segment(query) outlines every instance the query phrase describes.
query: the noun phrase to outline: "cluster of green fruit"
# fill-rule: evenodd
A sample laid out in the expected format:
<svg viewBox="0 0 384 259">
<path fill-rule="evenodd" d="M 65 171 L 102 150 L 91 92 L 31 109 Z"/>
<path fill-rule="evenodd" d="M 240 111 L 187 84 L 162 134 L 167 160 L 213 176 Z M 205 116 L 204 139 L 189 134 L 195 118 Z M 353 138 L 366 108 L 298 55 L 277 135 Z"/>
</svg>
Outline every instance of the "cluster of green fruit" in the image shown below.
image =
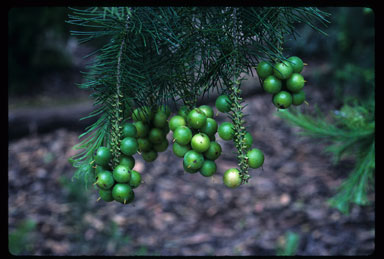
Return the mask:
<svg viewBox="0 0 384 259">
<path fill-rule="evenodd" d="M 273 66 L 268 61 L 261 61 L 256 68 L 259 77 L 262 81 L 263 87 L 265 91 L 273 95 L 272 97 L 272 101 L 275 106 L 280 109 L 286 109 L 292 104 L 297 106 L 302 104 L 305 100 L 305 93 L 303 89 L 305 82 L 304 77 L 300 74 L 305 64 L 303 62 L 298 56 L 291 56 L 286 60 Z"/>
<path fill-rule="evenodd" d="M 169 143 L 166 137 L 169 132 L 168 121 L 171 112 L 168 106 L 162 105 L 156 110 L 152 110 L 146 106 L 141 108 L 137 108 L 133 111 L 132 115 L 133 123 L 128 123 L 124 124 L 130 126 L 123 126 L 122 132 L 124 136 L 125 132 L 125 127 L 132 127 L 136 129 L 136 133 L 135 138 L 137 142 L 137 149 L 135 153 L 138 151 L 139 153 L 146 162 L 153 162 L 158 156 L 158 152 L 164 152 L 168 147 Z M 125 153 L 124 146 L 127 137 L 126 134 L 124 138 L 121 143 L 121 152 Z"/>
<path fill-rule="evenodd" d="M 96 180 L 95 184 L 98 188 L 100 199 L 109 202 L 115 200 L 124 204 L 127 204 L 133 201 L 135 197 L 133 189 L 137 188 L 141 182 L 141 174 L 133 169 L 135 162 L 134 158 L 130 155 L 121 155 L 119 163 L 112 171 L 109 163 L 110 163 L 112 156 L 111 151 L 106 147 L 100 146 L 94 155 L 94 159 L 96 166 L 95 172 L 96 176 Z"/>
<path fill-rule="evenodd" d="M 96 165 L 96 184 L 99 190 L 100 199 L 109 202 L 114 200 L 126 204 L 132 202 L 135 198 L 133 189 L 138 187 L 141 182 L 141 174 L 133 169 L 135 163 L 134 154 L 139 153 L 145 161 L 150 162 L 154 161 L 158 157 L 158 152 L 162 152 L 166 150 L 168 146 L 168 141 L 166 137 L 169 131 L 168 122 L 170 111 L 167 107 L 163 106 L 154 112 L 145 107 L 135 109 L 132 114 L 133 123 L 125 122 L 121 127 L 122 138 L 120 146 L 121 153 L 118 164 L 112 171 L 110 165 L 112 155 L 110 150 L 106 146 L 99 147 L 94 156 L 94 160 Z"/>
<path fill-rule="evenodd" d="M 186 106 L 182 106 L 178 111 L 169 121 L 169 127 L 173 134 L 173 153 L 178 157 L 183 158 L 183 167 L 185 171 L 192 174 L 198 172 L 205 177 L 209 177 L 216 173 L 217 166 L 214 161 L 221 155 L 222 149 L 219 143 L 215 141 L 215 135 L 218 128 L 218 124 L 213 118 L 214 113 L 212 108 L 206 104 L 189 111 Z"/>
<path fill-rule="evenodd" d="M 264 154 L 260 149 L 256 148 L 251 149 L 253 142 L 252 135 L 247 131 L 244 136 L 245 147 L 244 147 L 247 151 L 246 155 L 247 159 L 248 166 L 254 169 L 258 168 L 262 166 L 264 162 Z M 231 188 L 235 188 L 241 185 L 242 180 L 239 169 L 235 168 L 230 168 L 224 173 L 223 177 L 223 181 L 226 186 Z M 235 131 L 232 122 L 224 122 L 220 124 L 218 129 L 218 133 L 221 138 L 226 141 L 233 140 L 235 135 Z M 230 99 L 227 95 L 220 95 L 216 100 L 215 105 L 218 111 L 224 113 L 228 113 L 231 109 L 232 103 Z"/>
</svg>

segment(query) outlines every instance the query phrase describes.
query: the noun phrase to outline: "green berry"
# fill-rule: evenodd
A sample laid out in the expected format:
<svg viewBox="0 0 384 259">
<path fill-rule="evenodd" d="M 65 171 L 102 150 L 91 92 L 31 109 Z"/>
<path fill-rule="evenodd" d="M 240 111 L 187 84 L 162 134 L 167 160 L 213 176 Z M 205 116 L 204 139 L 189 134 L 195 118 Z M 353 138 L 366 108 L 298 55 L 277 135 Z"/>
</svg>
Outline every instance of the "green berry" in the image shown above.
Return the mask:
<svg viewBox="0 0 384 259">
<path fill-rule="evenodd" d="M 192 131 L 186 126 L 178 126 L 174 132 L 174 138 L 177 143 L 181 145 L 186 145 L 191 141 L 192 137 Z"/>
<path fill-rule="evenodd" d="M 215 160 L 221 155 L 222 149 L 219 143 L 215 142 L 216 141 L 211 141 L 210 144 L 209 148 L 204 153 L 205 158 L 206 158 L 213 161 L 214 160 Z"/>
<path fill-rule="evenodd" d="M 302 75 L 298 73 L 294 73 L 287 79 L 286 84 L 287 88 L 290 92 L 295 93 L 299 92 L 304 87 L 305 81 Z"/>
<path fill-rule="evenodd" d="M 103 166 L 107 166 L 112 156 L 111 152 L 110 151 L 107 147 L 99 147 L 94 157 L 95 163 L 98 165 Z"/>
<path fill-rule="evenodd" d="M 200 169 L 203 164 L 204 160 L 204 158 L 202 154 L 197 152 L 193 150 L 189 150 L 184 156 L 184 159 L 183 159 L 187 168 L 191 168 L 195 170 L 196 170 Z"/>
<path fill-rule="evenodd" d="M 187 120 L 188 125 L 194 129 L 199 129 L 204 126 L 205 122 L 206 124 L 207 117 L 204 112 L 205 111 L 198 109 L 200 108 L 194 108 L 194 109 L 190 111 L 188 115 Z"/>
<path fill-rule="evenodd" d="M 259 149 L 255 148 L 251 150 L 250 150 L 247 152 L 248 162 L 249 167 L 254 168 L 258 168 L 263 164 L 264 160 L 264 155 L 262 151 Z"/>
<path fill-rule="evenodd" d="M 231 107 L 231 101 L 227 95 L 220 95 L 216 100 L 215 105 L 218 111 L 219 110 L 221 112 L 226 113 L 230 111 Z"/>
<path fill-rule="evenodd" d="M 113 187 L 112 192 L 113 199 L 121 203 L 126 204 L 132 201 L 133 191 L 131 187 L 128 184 L 118 183 Z"/>
<path fill-rule="evenodd" d="M 292 104 L 296 106 L 301 105 L 305 100 L 306 96 L 304 91 L 302 90 L 300 91 L 292 94 Z"/>
<path fill-rule="evenodd" d="M 257 66 L 256 69 L 258 76 L 262 79 L 266 78 L 267 77 L 273 73 L 273 69 L 272 65 L 265 61 L 261 61 Z"/>
<path fill-rule="evenodd" d="M 136 138 L 129 137 L 125 137 L 121 142 L 120 147 L 121 152 L 125 154 L 126 155 L 131 155 L 135 154 L 138 150 L 138 144 Z"/>
<path fill-rule="evenodd" d="M 216 173 L 217 167 L 215 162 L 210 160 L 204 160 L 202 167 L 199 170 L 200 174 L 206 177 L 209 177 Z"/>
<path fill-rule="evenodd" d="M 186 121 L 183 116 L 179 115 L 176 115 L 172 117 L 169 122 L 169 126 L 170 130 L 174 132 L 175 131 L 177 127 L 181 126 L 185 126 L 186 125 Z"/>
<path fill-rule="evenodd" d="M 129 182 L 131 176 L 130 171 L 130 170 L 127 166 L 123 165 L 117 165 L 113 171 L 113 177 L 116 182 L 121 183 L 125 183 Z"/>
<path fill-rule="evenodd" d="M 293 72 L 293 68 L 292 67 L 288 61 L 284 61 L 275 65 L 274 74 L 277 78 L 281 80 L 285 80 L 289 78 Z"/>
<path fill-rule="evenodd" d="M 129 184 L 133 189 L 138 187 L 141 183 L 141 174 L 138 172 L 134 170 L 132 170 L 131 173 L 131 177 L 129 183 Z"/>
<path fill-rule="evenodd" d="M 272 75 L 269 75 L 263 82 L 263 87 L 265 91 L 271 94 L 275 94 L 279 92 L 281 90 L 282 86 L 282 82 L 276 77 Z"/>
<path fill-rule="evenodd" d="M 219 136 L 224 140 L 228 140 L 227 141 L 232 139 L 234 135 L 235 131 L 234 132 L 233 124 L 229 122 L 224 122 L 219 126 L 218 131 Z"/>
<path fill-rule="evenodd" d="M 198 133 L 193 136 L 191 140 L 191 146 L 193 150 L 200 153 L 204 152 L 209 149 L 210 144 L 210 140 L 208 136 L 204 133 Z"/>
<path fill-rule="evenodd" d="M 299 57 L 295 56 L 291 56 L 293 57 L 289 57 L 288 60 L 290 63 L 293 69 L 294 74 L 295 73 L 299 73 L 303 70 L 304 64 L 302 60 Z"/>
<path fill-rule="evenodd" d="M 190 146 L 188 145 L 181 145 L 176 142 L 174 142 L 173 145 L 172 150 L 173 148 L 173 152 L 176 156 L 181 158 L 184 157 L 185 153 L 186 153 L 190 150 L 191 150 Z"/>
<path fill-rule="evenodd" d="M 154 127 L 159 128 L 164 128 L 167 123 L 168 116 L 167 115 L 164 111 L 157 111 L 154 116 L 153 121 L 153 123 Z"/>
<path fill-rule="evenodd" d="M 152 128 L 149 133 L 148 136 L 149 141 L 154 144 L 160 144 L 163 140 L 165 138 L 164 133 L 161 129 L 157 128 Z"/>
<path fill-rule="evenodd" d="M 104 189 L 108 189 L 112 187 L 114 183 L 114 179 L 112 173 L 108 171 L 100 171 L 96 176 L 96 184 L 99 188 Z"/>
<path fill-rule="evenodd" d="M 132 170 L 135 165 L 135 160 L 133 156 L 127 156 L 122 154 L 120 155 L 119 164 L 122 165 L 127 166 L 130 170 L 131 168 Z"/>
<path fill-rule="evenodd" d="M 223 181 L 226 186 L 230 188 L 235 188 L 241 185 L 241 181 L 242 181 L 239 170 L 236 168 L 230 168 L 224 173 L 223 177 Z"/>
<path fill-rule="evenodd" d="M 112 195 L 112 190 L 109 190 L 99 189 L 98 192 L 101 199 L 107 202 L 110 202 L 114 200 L 113 196 Z"/>
<path fill-rule="evenodd" d="M 122 129 L 122 133 L 123 137 L 136 137 L 137 133 L 137 130 L 134 124 L 132 123 L 124 123 Z"/>
<path fill-rule="evenodd" d="M 273 96 L 273 102 L 276 107 L 280 109 L 285 109 L 289 107 L 292 103 L 292 97 L 290 93 L 286 91 L 280 91 L 280 92 Z"/>
<path fill-rule="evenodd" d="M 214 113 L 212 108 L 210 106 L 206 105 L 202 105 L 198 108 L 203 111 L 207 117 L 208 118 L 213 118 Z"/>
<path fill-rule="evenodd" d="M 200 132 L 204 133 L 211 137 L 212 136 L 214 136 L 217 131 L 218 127 L 217 121 L 212 118 L 207 118 L 206 123 L 202 126 L 204 127 L 200 128 Z"/>
</svg>

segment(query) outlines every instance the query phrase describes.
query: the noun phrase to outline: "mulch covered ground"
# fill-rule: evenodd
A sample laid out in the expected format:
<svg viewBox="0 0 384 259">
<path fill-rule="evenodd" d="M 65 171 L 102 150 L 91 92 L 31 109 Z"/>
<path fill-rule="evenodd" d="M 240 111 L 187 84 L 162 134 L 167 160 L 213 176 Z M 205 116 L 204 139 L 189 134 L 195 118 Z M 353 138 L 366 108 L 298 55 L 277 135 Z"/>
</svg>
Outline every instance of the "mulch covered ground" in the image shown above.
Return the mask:
<svg viewBox="0 0 384 259">
<path fill-rule="evenodd" d="M 135 203 L 124 206 L 116 202 L 107 203 L 102 201 L 97 202 L 98 194 L 94 189 L 85 190 L 81 181 L 70 181 L 74 171 L 67 159 L 76 153 L 71 147 L 77 143 L 79 133 L 60 129 L 48 134 L 26 137 L 9 143 L 8 168 L 8 212 L 9 232 L 13 231 L 26 219 L 36 221 L 36 227 L 27 234 L 27 246 L 22 253 L 36 255 L 255 255 L 276 255 L 277 242 L 283 242 L 285 233 L 290 230 L 300 236 L 297 255 L 363 255 L 372 253 L 375 248 L 375 205 L 364 207 L 353 206 L 349 215 L 344 215 L 327 205 L 327 200 L 335 194 L 336 189 L 347 176 L 353 165 L 353 161 L 346 159 L 336 166 L 331 164 L 330 157 L 322 152 L 325 145 L 317 140 L 297 136 L 298 129 L 289 126 L 274 114 L 276 111 L 268 94 L 246 97 L 247 126 L 254 139 L 254 146 L 263 150 L 266 158 L 262 169 L 251 170 L 252 177 L 248 184 L 236 189 L 227 189 L 222 182 L 222 176 L 225 170 L 236 166 L 233 144 L 217 138 L 223 149 L 223 155 L 217 160 L 218 172 L 211 178 L 206 178 L 198 174 L 183 173 L 182 159 L 173 155 L 171 146 L 152 163 L 146 163 L 137 154 L 135 169 L 142 173 L 144 183 L 135 190 Z M 303 109 L 312 109 L 314 103 L 327 108 L 327 99 L 318 91 L 309 88 L 308 93 L 310 106 L 303 105 Z M 228 119 L 220 114 L 217 119 L 220 123 Z M 172 140 L 172 132 L 167 137 Z"/>
</svg>

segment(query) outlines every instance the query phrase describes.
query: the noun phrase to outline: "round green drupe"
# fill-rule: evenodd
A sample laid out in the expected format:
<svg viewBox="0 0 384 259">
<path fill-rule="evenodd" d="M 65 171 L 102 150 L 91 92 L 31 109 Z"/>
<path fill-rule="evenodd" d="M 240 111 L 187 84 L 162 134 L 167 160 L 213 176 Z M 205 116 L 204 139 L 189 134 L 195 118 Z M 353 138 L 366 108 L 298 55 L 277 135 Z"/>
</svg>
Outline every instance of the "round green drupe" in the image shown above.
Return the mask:
<svg viewBox="0 0 384 259">
<path fill-rule="evenodd" d="M 271 94 L 275 94 L 279 92 L 281 90 L 282 86 L 282 82 L 276 77 L 272 75 L 269 75 L 263 82 L 263 87 L 265 91 Z"/>
<path fill-rule="evenodd" d="M 241 178 L 239 170 L 236 168 L 231 168 L 226 171 L 225 172 L 223 176 L 223 181 L 226 186 L 230 188 L 235 188 L 241 185 Z"/>
</svg>

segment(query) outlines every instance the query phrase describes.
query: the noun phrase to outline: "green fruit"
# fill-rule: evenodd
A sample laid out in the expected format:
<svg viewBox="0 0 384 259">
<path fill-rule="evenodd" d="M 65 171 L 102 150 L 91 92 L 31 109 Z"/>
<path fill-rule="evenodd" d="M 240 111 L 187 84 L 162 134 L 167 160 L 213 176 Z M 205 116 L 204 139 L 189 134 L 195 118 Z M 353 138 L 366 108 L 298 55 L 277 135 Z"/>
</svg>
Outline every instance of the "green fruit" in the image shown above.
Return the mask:
<svg viewBox="0 0 384 259">
<path fill-rule="evenodd" d="M 98 192 L 101 199 L 107 202 L 110 202 L 114 200 L 112 194 L 112 190 L 109 190 L 99 189 Z"/>
<path fill-rule="evenodd" d="M 296 93 L 300 91 L 304 87 L 305 81 L 302 75 L 297 73 L 293 73 L 290 78 L 287 79 L 286 83 L 287 89 L 293 93 Z"/>
<path fill-rule="evenodd" d="M 121 203 L 126 204 L 132 201 L 133 191 L 131 187 L 128 184 L 118 183 L 113 187 L 112 192 L 113 199 Z"/>
<path fill-rule="evenodd" d="M 203 111 L 207 117 L 208 118 L 213 118 L 214 113 L 212 108 L 210 106 L 206 105 L 202 105 L 198 108 Z"/>
<path fill-rule="evenodd" d="M 198 108 L 194 108 L 194 109 L 190 111 L 187 118 L 187 122 L 189 126 L 195 129 L 200 129 L 206 123 L 207 117 L 203 111 Z"/>
<path fill-rule="evenodd" d="M 250 148 L 251 147 L 253 143 L 253 138 L 252 136 L 248 131 L 245 135 L 245 140 L 246 148 Z"/>
<path fill-rule="evenodd" d="M 178 111 L 177 115 L 178 115 L 182 116 L 186 121 L 187 119 L 187 117 L 189 113 L 189 109 L 188 106 L 181 106 Z"/>
<path fill-rule="evenodd" d="M 295 56 L 291 56 L 293 57 L 289 57 L 288 60 L 290 63 L 293 69 L 294 74 L 295 73 L 299 73 L 303 70 L 304 64 L 302 60 L 299 57 Z"/>
<path fill-rule="evenodd" d="M 256 69 L 258 76 L 262 79 L 266 78 L 267 77 L 273 73 L 273 69 L 272 65 L 265 61 L 261 61 L 257 66 Z"/>
<path fill-rule="evenodd" d="M 184 162 L 187 168 L 192 168 L 190 169 L 196 170 L 200 169 L 203 164 L 204 160 L 204 158 L 202 154 L 197 152 L 193 150 L 189 150 L 184 156 Z"/>
<path fill-rule="evenodd" d="M 198 133 L 193 136 L 191 140 L 191 146 L 193 150 L 200 153 L 204 152 L 209 149 L 210 144 L 210 140 L 208 136 L 204 133 Z"/>
<path fill-rule="evenodd" d="M 194 169 L 187 165 L 186 164 L 184 160 L 183 161 L 183 165 L 184 171 L 185 171 L 192 174 L 196 173 L 200 170 L 198 169 Z"/>
<path fill-rule="evenodd" d="M 138 145 L 138 149 L 140 152 L 144 152 L 148 151 L 152 149 L 152 144 L 149 140 L 148 138 L 137 138 Z"/>
<path fill-rule="evenodd" d="M 96 176 L 96 182 L 95 182 L 98 187 L 102 189 L 108 189 L 112 187 L 114 183 L 114 179 L 112 173 L 108 171 L 101 171 L 103 172 L 99 172 Z"/>
<path fill-rule="evenodd" d="M 206 177 L 209 177 L 216 173 L 217 167 L 215 162 L 210 160 L 205 160 L 202 166 L 199 171 L 200 171 L 200 174 Z"/>
<path fill-rule="evenodd" d="M 218 127 L 218 126 L 217 122 L 213 119 L 211 118 L 207 118 L 206 123 L 204 124 L 202 128 L 200 128 L 200 132 L 204 133 L 211 137 L 212 136 L 214 136 L 217 131 Z"/>
<path fill-rule="evenodd" d="M 152 162 L 157 159 L 158 153 L 156 151 L 152 150 L 146 152 L 142 152 L 142 154 L 141 154 L 143 159 L 147 162 Z"/>
<path fill-rule="evenodd" d="M 129 182 L 131 174 L 130 175 L 130 170 L 127 166 L 123 165 L 117 165 L 113 171 L 113 177 L 116 182 L 121 183 L 125 183 Z"/>
<path fill-rule="evenodd" d="M 278 79 L 283 80 L 288 79 L 291 75 L 293 73 L 293 69 L 289 62 L 288 61 L 284 61 L 275 65 L 274 74 Z"/>
<path fill-rule="evenodd" d="M 125 123 L 124 125 L 123 123 L 122 129 L 122 133 L 123 137 L 136 137 L 137 133 L 137 130 L 134 124 L 132 123 Z"/>
<path fill-rule="evenodd" d="M 265 91 L 271 94 L 273 94 L 277 93 L 281 90 L 282 86 L 282 82 L 279 79 L 272 75 L 269 75 L 263 82 L 263 87 Z"/>
<path fill-rule="evenodd" d="M 228 140 L 227 141 L 232 139 L 234 135 L 235 131 L 234 132 L 233 124 L 229 122 L 224 122 L 219 126 L 218 131 L 219 136 L 224 140 Z"/>
<path fill-rule="evenodd" d="M 188 145 L 181 145 L 176 142 L 174 142 L 173 145 L 172 150 L 173 148 L 173 153 L 178 157 L 184 157 L 185 153 L 186 153 L 190 150 L 191 150 L 190 146 Z"/>
<path fill-rule="evenodd" d="M 133 113 L 132 114 L 132 119 L 135 121 L 147 121 L 153 118 L 153 114 L 149 107 L 145 106 L 142 107 L 134 109 Z"/>
<path fill-rule="evenodd" d="M 134 169 L 133 168 L 135 165 L 135 160 L 133 156 L 126 156 L 122 154 L 120 155 L 119 164 L 122 165 L 126 166 L 130 169 Z"/>
<path fill-rule="evenodd" d="M 206 158 L 213 161 L 215 160 L 221 155 L 222 149 L 219 143 L 215 142 L 216 141 L 211 141 L 210 144 L 209 148 L 204 153 L 205 158 Z"/>
<path fill-rule="evenodd" d="M 248 162 L 249 167 L 254 168 L 258 168 L 263 164 L 264 160 L 264 155 L 262 151 L 256 148 L 252 149 L 247 152 Z"/>
<path fill-rule="evenodd" d="M 186 126 L 178 126 L 174 132 L 174 138 L 177 143 L 181 145 L 186 145 L 191 141 L 192 137 L 192 131 Z"/>
<path fill-rule="evenodd" d="M 171 108 L 170 110 L 169 106 L 162 104 L 164 105 L 159 106 L 157 111 L 161 111 L 165 113 L 168 119 L 168 117 L 169 117 L 171 113 Z"/>
<path fill-rule="evenodd" d="M 292 97 L 290 93 L 286 91 L 280 91 L 280 92 L 273 96 L 273 102 L 276 107 L 280 109 L 285 109 L 289 107 L 292 103 Z"/>
<path fill-rule="evenodd" d="M 147 123 L 140 121 L 138 121 L 134 123 L 135 126 L 137 130 L 137 133 L 136 137 L 138 138 L 142 138 L 146 137 L 149 131 L 149 127 Z"/>
<path fill-rule="evenodd" d="M 221 112 L 226 113 L 230 111 L 231 107 L 231 101 L 227 95 L 220 95 L 216 100 L 215 105 L 218 111 L 219 110 Z"/>
<path fill-rule="evenodd" d="M 133 189 L 138 187 L 141 183 L 141 174 L 138 172 L 134 170 L 132 170 L 131 173 L 131 177 L 129 183 L 129 184 Z"/>
<path fill-rule="evenodd" d="M 103 166 L 107 166 L 112 156 L 111 152 L 110 151 L 107 147 L 99 147 L 94 157 L 95 163 L 98 165 Z"/>
<path fill-rule="evenodd" d="M 155 144 L 153 145 L 153 149 L 158 152 L 163 152 L 167 149 L 169 144 L 167 139 L 165 137 L 159 144 Z"/>
<path fill-rule="evenodd" d="M 305 100 L 306 96 L 304 91 L 302 90 L 300 91 L 292 94 L 292 104 L 297 106 L 302 104 Z"/>
<path fill-rule="evenodd" d="M 149 133 L 148 136 L 149 141 L 154 144 L 160 144 L 164 138 L 165 138 L 164 133 L 161 129 L 157 128 L 152 128 Z"/>
<path fill-rule="evenodd" d="M 136 138 L 129 137 L 125 137 L 121 142 L 120 148 L 121 152 L 125 154 L 126 155 L 131 155 L 135 154 L 138 150 L 138 143 L 136 139 Z"/>
<path fill-rule="evenodd" d="M 157 111 L 154 116 L 153 121 L 153 125 L 157 128 L 164 128 L 167 123 L 168 123 L 167 121 L 168 117 L 165 112 L 161 111 Z"/>
<path fill-rule="evenodd" d="M 226 186 L 230 188 L 235 188 L 241 185 L 241 179 L 239 170 L 236 168 L 230 168 L 224 173 L 223 177 L 223 181 Z"/>
<path fill-rule="evenodd" d="M 183 116 L 179 115 L 176 115 L 172 117 L 169 122 L 169 126 L 170 130 L 174 132 L 175 131 L 177 127 L 182 126 L 186 126 L 186 121 Z"/>
</svg>

